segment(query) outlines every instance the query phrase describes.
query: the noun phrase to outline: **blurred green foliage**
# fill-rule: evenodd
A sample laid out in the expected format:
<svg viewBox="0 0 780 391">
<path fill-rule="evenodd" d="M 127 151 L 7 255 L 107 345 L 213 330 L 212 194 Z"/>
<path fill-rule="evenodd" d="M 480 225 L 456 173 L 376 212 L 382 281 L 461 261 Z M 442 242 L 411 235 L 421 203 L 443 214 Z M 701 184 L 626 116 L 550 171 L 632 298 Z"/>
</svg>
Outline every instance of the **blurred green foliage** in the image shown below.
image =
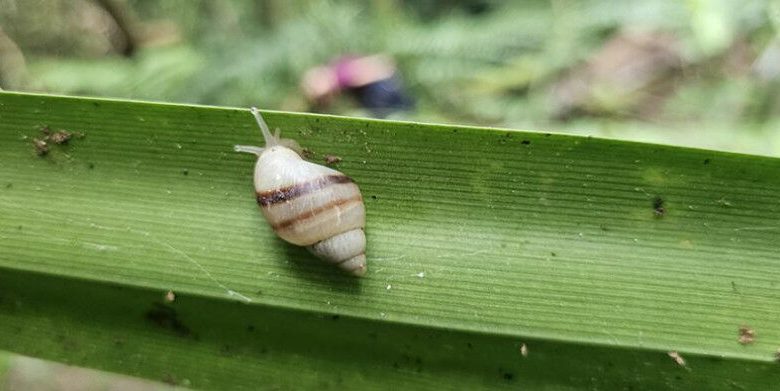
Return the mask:
<svg viewBox="0 0 780 391">
<path fill-rule="evenodd" d="M 417 102 L 416 110 L 394 116 L 398 119 L 566 131 L 768 154 L 780 154 L 780 93 L 780 7 L 777 2 L 753 0 L 570 1 L 566 0 L 511 2 L 483 0 L 264 1 L 38 0 L 0 0 L 0 25 L 25 59 L 25 71 L 4 82 L 5 89 L 130 98 L 301 111 L 311 110 L 298 85 L 305 70 L 344 54 L 386 53 L 396 58 L 402 78 Z M 334 114 L 369 115 L 344 96 L 327 110 Z M 135 51 L 125 57 L 127 36 L 117 26 L 126 19 Z M 121 12 L 106 12 L 111 6 Z"/>
</svg>

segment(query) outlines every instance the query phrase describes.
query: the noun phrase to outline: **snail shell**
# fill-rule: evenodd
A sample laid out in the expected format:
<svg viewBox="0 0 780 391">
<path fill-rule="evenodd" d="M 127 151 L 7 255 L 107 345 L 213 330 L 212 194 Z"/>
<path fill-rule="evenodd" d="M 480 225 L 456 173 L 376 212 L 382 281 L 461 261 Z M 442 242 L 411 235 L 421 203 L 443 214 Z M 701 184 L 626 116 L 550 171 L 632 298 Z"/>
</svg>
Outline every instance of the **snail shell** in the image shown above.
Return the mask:
<svg viewBox="0 0 780 391">
<path fill-rule="evenodd" d="M 251 112 L 255 117 L 265 139 L 265 147 L 235 145 L 235 151 L 252 153 L 258 156 L 254 174 L 254 184 L 258 203 L 264 216 L 277 235 L 289 243 L 305 247 L 316 256 L 356 276 L 363 276 L 366 272 L 365 241 L 365 211 L 362 196 L 356 184 L 348 177 L 339 171 L 303 160 L 294 149 L 298 148 L 296 141 L 279 138 L 279 130 L 273 136 L 257 109 L 252 107 Z"/>
</svg>

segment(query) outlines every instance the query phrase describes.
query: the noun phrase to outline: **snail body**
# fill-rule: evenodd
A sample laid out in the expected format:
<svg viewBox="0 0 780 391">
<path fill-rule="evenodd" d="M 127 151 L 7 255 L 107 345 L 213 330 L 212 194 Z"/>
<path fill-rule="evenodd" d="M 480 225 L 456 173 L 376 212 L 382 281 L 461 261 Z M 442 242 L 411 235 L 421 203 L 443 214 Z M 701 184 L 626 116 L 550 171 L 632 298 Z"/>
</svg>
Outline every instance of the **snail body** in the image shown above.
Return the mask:
<svg viewBox="0 0 780 391">
<path fill-rule="evenodd" d="M 363 276 L 366 272 L 365 241 L 365 211 L 362 196 L 358 187 L 350 178 L 339 171 L 303 160 L 294 149 L 297 145 L 293 140 L 280 139 L 278 129 L 276 135 L 272 135 L 257 109 L 251 108 L 265 139 L 265 147 L 236 145 L 234 149 L 239 152 L 253 153 L 258 156 L 254 173 L 254 185 L 258 203 L 265 218 L 279 237 L 292 244 L 305 247 L 316 256 L 356 276 Z"/>
</svg>

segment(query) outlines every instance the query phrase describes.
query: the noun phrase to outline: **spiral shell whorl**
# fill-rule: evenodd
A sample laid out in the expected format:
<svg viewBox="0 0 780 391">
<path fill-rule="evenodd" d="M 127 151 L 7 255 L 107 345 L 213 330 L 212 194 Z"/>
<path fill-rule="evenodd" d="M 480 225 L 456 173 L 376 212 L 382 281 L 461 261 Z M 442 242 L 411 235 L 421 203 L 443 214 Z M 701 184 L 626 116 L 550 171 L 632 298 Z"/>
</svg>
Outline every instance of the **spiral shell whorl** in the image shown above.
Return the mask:
<svg viewBox="0 0 780 391">
<path fill-rule="evenodd" d="M 362 196 L 358 187 L 350 178 L 340 172 L 324 166 L 305 161 L 280 138 L 278 133 L 272 136 L 258 110 L 253 108 L 252 112 L 261 128 L 266 142 L 265 148 L 241 145 L 234 146 L 236 151 L 256 154 L 258 158 L 255 168 L 254 179 L 257 201 L 264 216 L 278 236 L 290 243 L 306 247 L 318 257 L 356 276 L 363 276 L 366 271 L 365 242 L 365 211 Z"/>
<path fill-rule="evenodd" d="M 357 276 L 361 276 L 365 274 L 366 270 L 365 245 L 365 235 L 363 229 L 359 228 L 338 234 L 307 247 L 308 250 L 320 258 L 328 262 L 335 264 L 344 270 Z"/>
<path fill-rule="evenodd" d="M 358 188 L 351 179 L 337 171 L 298 159 L 289 159 L 291 151 L 283 147 L 277 146 L 265 151 L 259 160 L 256 170 L 255 183 L 258 203 L 264 215 L 276 233 L 288 242 L 301 246 L 311 245 L 346 231 L 365 227 L 365 214 L 362 197 Z"/>
<path fill-rule="evenodd" d="M 362 276 L 366 271 L 364 226 L 365 222 L 365 209 L 359 189 L 349 177 L 335 170 L 305 161 L 292 151 L 282 146 L 275 146 L 265 150 L 258 160 L 255 173 L 255 184 L 257 199 L 263 214 L 279 237 L 290 243 L 301 246 L 307 246 L 311 252 L 327 262 L 334 264 L 356 276 Z"/>
</svg>

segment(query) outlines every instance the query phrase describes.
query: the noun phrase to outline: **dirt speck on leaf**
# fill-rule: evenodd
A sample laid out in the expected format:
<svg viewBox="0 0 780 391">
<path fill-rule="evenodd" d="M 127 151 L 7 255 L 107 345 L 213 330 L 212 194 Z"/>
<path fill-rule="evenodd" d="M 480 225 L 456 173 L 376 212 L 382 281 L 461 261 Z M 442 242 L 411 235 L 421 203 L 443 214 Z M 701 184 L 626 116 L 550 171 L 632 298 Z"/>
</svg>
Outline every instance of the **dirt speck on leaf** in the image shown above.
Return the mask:
<svg viewBox="0 0 780 391">
<path fill-rule="evenodd" d="M 40 156 L 46 155 L 50 150 L 50 144 L 61 145 L 66 144 L 74 137 L 83 138 L 85 133 L 77 132 L 73 132 L 63 129 L 52 131 L 49 126 L 43 126 L 40 130 L 41 138 L 33 138 L 33 143 L 36 153 Z"/>
<path fill-rule="evenodd" d="M 342 158 L 338 156 L 334 155 L 326 155 L 325 154 L 324 159 L 326 165 L 333 165 L 338 163 L 342 161 Z"/>
<path fill-rule="evenodd" d="M 315 157 L 316 153 L 311 150 L 307 148 L 302 148 L 301 152 L 301 156 L 305 159 L 310 160 L 314 157 Z"/>
<path fill-rule="evenodd" d="M 176 297 L 175 293 L 173 291 L 169 290 L 165 295 L 164 298 L 166 302 L 171 303 L 175 301 Z"/>
<path fill-rule="evenodd" d="M 739 333 L 738 342 L 743 345 L 752 344 L 755 340 L 755 330 L 750 327 L 746 325 L 739 326 L 738 333 Z"/>
<path fill-rule="evenodd" d="M 50 149 L 49 148 L 48 143 L 44 140 L 36 138 L 33 139 L 33 144 L 35 151 L 38 156 L 44 156 L 48 154 Z"/>
<path fill-rule="evenodd" d="M 730 207 L 734 205 L 729 201 L 724 198 L 726 197 L 722 197 L 716 201 L 716 203 L 723 207 Z"/>
<path fill-rule="evenodd" d="M 513 381 L 515 376 L 513 373 L 502 368 L 499 368 L 499 372 L 504 380 L 509 382 Z"/>
<path fill-rule="evenodd" d="M 653 212 L 655 216 L 659 218 L 664 216 L 667 212 L 665 205 L 664 207 L 665 202 L 663 198 L 659 196 L 656 196 L 653 200 L 652 207 L 653 205 Z"/>
<path fill-rule="evenodd" d="M 675 363 L 679 365 L 684 367 L 686 366 L 686 362 L 680 354 L 676 351 L 670 351 L 666 354 L 675 361 Z"/>
<path fill-rule="evenodd" d="M 57 144 L 64 144 L 68 143 L 74 134 L 65 130 L 59 130 L 50 134 L 49 134 L 48 138 L 52 143 Z"/>
</svg>

